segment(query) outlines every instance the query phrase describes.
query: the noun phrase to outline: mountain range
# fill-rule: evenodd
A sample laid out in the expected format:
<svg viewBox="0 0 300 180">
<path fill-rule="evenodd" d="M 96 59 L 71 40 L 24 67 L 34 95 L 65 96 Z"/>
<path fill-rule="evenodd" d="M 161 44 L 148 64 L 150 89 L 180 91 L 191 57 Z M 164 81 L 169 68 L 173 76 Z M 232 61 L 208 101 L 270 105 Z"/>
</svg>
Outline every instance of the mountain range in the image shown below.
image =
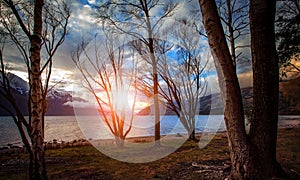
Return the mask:
<svg viewBox="0 0 300 180">
<path fill-rule="evenodd" d="M 54 116 L 74 115 L 74 110 L 72 106 L 70 105 L 73 100 L 80 101 L 85 101 L 84 99 L 77 97 L 79 98 L 73 98 L 70 92 L 58 91 L 59 90 L 50 89 L 47 95 L 47 110 L 46 115 L 50 116 Z M 28 109 L 27 102 L 28 98 L 29 86 L 27 82 L 21 78 L 11 73 L 8 73 L 7 76 L 10 82 L 11 87 L 11 91 L 16 100 L 17 104 L 19 105 L 20 109 L 25 116 L 28 115 Z M 13 109 L 9 102 L 7 101 L 2 93 L 0 93 L 0 103 L 6 107 L 7 107 L 12 110 Z M 10 114 L 7 111 L 0 107 L 0 116 L 6 116 Z M 84 116 L 85 115 L 89 114 L 89 108 L 82 108 L 81 112 Z M 2 79 L 0 75 L 0 92 L 4 92 L 3 91 Z"/>
<path fill-rule="evenodd" d="M 279 107 L 279 114 L 284 115 L 300 115 L 300 77 L 286 81 L 280 82 Z M 74 109 L 72 106 L 72 101 L 88 102 L 80 97 L 72 97 L 71 93 L 52 89 L 48 92 L 47 99 L 48 107 L 46 115 L 51 116 L 74 115 Z M 28 115 L 28 109 L 27 105 L 28 93 L 29 86 L 27 82 L 19 77 L 13 74 L 9 73 L 7 77 L 9 78 L 11 85 L 11 91 L 24 115 Z M 222 114 L 223 107 L 222 106 L 220 94 L 211 94 L 200 98 L 200 114 Z M 246 88 L 242 88 L 242 92 L 244 107 L 249 109 L 251 107 L 253 96 L 253 87 L 248 87 Z M 88 115 L 95 114 L 95 109 L 88 107 L 82 107 L 80 108 L 76 108 L 76 115 Z M 0 102 L 1 104 L 10 109 L 12 108 L 8 101 L 4 98 L 2 93 L 0 93 Z M 152 106 L 150 106 L 143 109 L 136 114 L 140 115 L 149 115 L 151 111 Z M 0 116 L 5 116 L 9 115 L 4 109 L 0 107 Z M 173 115 L 175 114 L 171 109 L 167 109 L 165 115 Z M 0 92 L 2 92 L 3 88 L 2 83 L 2 79 L 0 76 Z"/>
</svg>

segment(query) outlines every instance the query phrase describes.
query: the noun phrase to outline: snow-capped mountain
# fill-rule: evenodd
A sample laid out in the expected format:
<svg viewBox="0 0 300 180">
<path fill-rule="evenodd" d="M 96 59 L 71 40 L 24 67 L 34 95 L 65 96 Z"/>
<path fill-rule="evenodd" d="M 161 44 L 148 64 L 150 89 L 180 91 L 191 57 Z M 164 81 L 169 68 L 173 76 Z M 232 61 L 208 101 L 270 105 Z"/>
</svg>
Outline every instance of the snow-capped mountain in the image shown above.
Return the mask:
<svg viewBox="0 0 300 180">
<path fill-rule="evenodd" d="M 73 102 L 80 102 L 84 104 L 88 101 L 80 97 L 72 97 L 71 93 L 53 88 L 48 91 L 47 96 L 47 108 L 46 115 L 56 116 L 67 115 L 74 115 L 74 111 Z M 27 82 L 21 78 L 14 74 L 10 73 L 7 76 L 10 82 L 12 93 L 15 98 L 18 105 L 23 114 L 24 115 L 28 115 L 28 103 L 27 105 L 28 98 L 29 86 Z M 95 114 L 95 109 L 88 107 L 76 107 L 76 114 L 85 115 L 91 115 Z M 10 104 L 5 98 L 5 94 L 0 93 L 0 103 L 6 107 L 14 112 L 13 108 Z M 7 111 L 0 107 L 0 115 L 8 116 L 9 114 Z M 2 81 L 2 77 L 0 74 L 0 92 L 2 92 L 1 89 L 3 89 Z"/>
<path fill-rule="evenodd" d="M 72 95 L 68 92 L 60 91 L 52 89 L 48 91 L 47 98 L 49 99 L 54 99 L 52 100 L 59 99 L 66 101 L 72 101 Z"/>
<path fill-rule="evenodd" d="M 71 104 L 72 100 L 72 96 L 70 93 L 56 90 L 52 89 L 48 92 L 47 97 L 47 115 L 72 115 L 74 114 L 73 109 L 69 104 Z M 27 106 L 29 87 L 28 82 L 27 82 L 21 78 L 14 74 L 8 72 L 7 76 L 9 80 L 13 96 L 14 96 L 20 108 L 24 115 L 28 115 L 28 106 Z M 0 103 L 9 108 L 9 109 L 13 109 L 10 104 L 3 96 L 6 96 L 1 93 L 0 96 Z M 8 115 L 8 114 L 5 110 L 0 108 L 0 115 Z M 2 76 L 0 76 L 0 88 L 3 88 L 2 81 Z"/>
<path fill-rule="evenodd" d="M 27 82 L 21 78 L 14 74 L 10 73 L 9 74 L 8 72 L 7 77 L 9 80 L 11 88 L 15 89 L 18 93 L 23 94 L 28 94 L 29 86 Z M 2 87 L 2 80 L 3 82 L 2 74 L 0 74 L 0 83 Z"/>
</svg>

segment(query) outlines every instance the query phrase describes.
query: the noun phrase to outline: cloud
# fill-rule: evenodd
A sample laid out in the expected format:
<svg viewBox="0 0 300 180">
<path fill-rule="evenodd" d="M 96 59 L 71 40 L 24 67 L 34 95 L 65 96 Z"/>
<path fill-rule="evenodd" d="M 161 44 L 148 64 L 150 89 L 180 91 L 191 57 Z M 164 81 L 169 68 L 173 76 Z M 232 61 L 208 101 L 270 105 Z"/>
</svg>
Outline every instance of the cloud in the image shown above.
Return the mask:
<svg viewBox="0 0 300 180">
<path fill-rule="evenodd" d="M 61 45 L 59 49 L 55 55 L 55 65 L 58 65 L 57 66 L 65 69 L 72 70 L 76 67 L 72 60 L 71 57 L 72 52 L 74 52 L 77 47 L 81 43 L 83 39 L 85 40 L 92 39 L 99 29 L 99 27 L 95 24 L 96 20 L 94 16 L 93 15 L 94 10 L 93 9 L 89 4 L 83 4 L 79 2 L 70 1 L 69 7 L 70 6 L 72 10 L 72 12 L 71 17 L 70 17 L 68 29 L 70 32 L 67 36 L 64 43 Z M 95 4 L 95 1 L 89 1 L 90 4 L 94 2 Z"/>
<path fill-rule="evenodd" d="M 179 3 L 176 9 L 176 16 L 178 17 L 190 19 L 200 19 L 194 15 L 199 15 L 200 17 L 200 7 L 198 3 L 200 2 L 196 1 L 178 1 Z"/>
<path fill-rule="evenodd" d="M 237 55 L 240 54 L 237 61 L 237 71 L 238 73 L 251 71 L 252 70 L 251 57 L 250 40 L 250 34 L 246 35 L 245 35 L 237 39 L 236 43 L 236 47 L 240 47 L 241 48 L 237 48 L 236 53 Z"/>
<path fill-rule="evenodd" d="M 67 105 L 75 108 L 95 108 L 96 106 L 95 102 L 94 104 L 89 102 L 75 101 L 71 102 L 67 102 L 63 105 Z"/>
<path fill-rule="evenodd" d="M 241 88 L 250 87 L 254 86 L 253 85 L 253 75 L 252 71 L 247 71 L 249 72 L 246 72 L 238 74 L 238 78 L 240 85 Z"/>
<path fill-rule="evenodd" d="M 215 76 L 210 76 L 206 78 L 207 84 L 207 91 L 205 95 L 220 93 L 220 90 L 218 82 L 218 78 L 215 74 Z"/>
<path fill-rule="evenodd" d="M 95 4 L 96 2 L 96 0 L 88 0 L 88 3 L 91 4 Z"/>
<path fill-rule="evenodd" d="M 23 71 L 14 70 L 10 70 L 9 72 L 14 74 L 26 81 L 28 82 L 29 81 L 28 78 L 28 73 Z"/>
<path fill-rule="evenodd" d="M 69 28 L 71 28 L 71 33 L 74 33 L 83 35 L 86 33 L 91 33 L 91 31 L 90 30 L 94 28 L 94 25 L 96 21 L 95 17 L 93 17 L 93 13 L 94 11 L 91 7 L 90 5 L 84 5 L 80 3 L 75 2 L 71 4 L 70 5 L 72 9 L 72 15 L 71 15 Z"/>
<path fill-rule="evenodd" d="M 26 67 L 24 58 L 23 57 L 20 52 L 20 51 L 17 50 L 16 46 L 12 45 L 14 44 L 5 43 L 4 49 L 2 50 L 4 61 L 9 64 L 12 65 L 12 68 L 21 68 L 22 67 L 24 69 Z M 21 69 L 17 69 L 19 70 Z"/>
<path fill-rule="evenodd" d="M 73 79 L 73 72 L 68 70 L 53 67 L 52 70 L 52 74 L 51 74 L 49 86 L 59 90 L 67 91 L 70 91 L 69 89 L 67 90 L 67 86 L 69 88 L 71 84 L 72 84 L 74 80 Z M 45 78 L 45 75 L 42 77 Z"/>
<path fill-rule="evenodd" d="M 77 46 L 81 41 L 83 36 L 92 36 L 96 32 L 94 24 L 95 21 L 92 15 L 92 8 L 87 4 L 85 5 L 79 2 L 69 1 L 68 2 L 72 12 L 71 16 L 69 20 L 69 24 L 68 29 L 70 32 L 66 37 L 64 43 L 60 46 L 53 59 L 54 66 L 61 68 L 59 69 L 73 70 L 75 66 L 71 58 L 71 53 Z M 26 72 L 26 66 L 24 60 L 16 46 L 12 44 L 5 44 L 5 47 L 3 51 L 3 55 L 5 60 L 10 66 L 13 70 Z M 91 3 L 95 3 L 95 1 L 88 1 Z"/>
<path fill-rule="evenodd" d="M 213 75 L 206 78 L 208 87 L 206 95 L 211 94 L 220 93 L 219 83 L 217 75 Z M 238 74 L 238 78 L 239 82 L 241 88 L 252 87 L 253 85 L 253 75 L 251 71 L 247 72 L 246 72 Z"/>
</svg>

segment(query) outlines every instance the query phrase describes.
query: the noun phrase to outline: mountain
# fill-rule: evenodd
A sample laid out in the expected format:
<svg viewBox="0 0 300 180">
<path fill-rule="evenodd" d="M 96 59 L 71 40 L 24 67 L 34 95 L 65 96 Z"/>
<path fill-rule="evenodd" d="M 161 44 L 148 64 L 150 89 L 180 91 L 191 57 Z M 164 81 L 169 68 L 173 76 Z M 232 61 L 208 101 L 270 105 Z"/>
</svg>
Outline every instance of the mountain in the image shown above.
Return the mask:
<svg viewBox="0 0 300 180">
<path fill-rule="evenodd" d="M 46 115 L 61 115 L 59 116 L 68 115 L 74 115 L 73 107 L 64 104 L 67 102 L 67 101 L 70 95 L 66 95 L 68 96 L 63 96 L 60 98 L 47 98 L 48 105 L 48 109 L 47 110 Z M 12 93 L 17 102 L 18 105 L 23 114 L 26 116 L 28 115 L 28 108 L 27 103 L 28 97 L 28 93 L 26 94 L 21 94 L 19 90 L 13 89 L 12 88 Z M 0 94 L 1 104 L 2 104 L 6 107 L 8 107 L 8 109 L 13 110 L 12 106 L 10 104 L 3 96 L 3 94 Z M 0 116 L 8 116 L 9 114 L 7 111 L 0 107 Z M 0 87 L 1 92 L 3 88 L 4 87 Z"/>
<path fill-rule="evenodd" d="M 280 82 L 279 86 L 280 92 L 280 104 L 281 102 L 280 110 L 281 114 L 298 115 L 300 114 L 300 76 L 296 77 L 287 81 Z"/>
<path fill-rule="evenodd" d="M 66 92 L 61 92 L 54 90 L 50 90 L 47 97 L 48 107 L 48 109 L 46 115 L 74 115 L 73 107 L 66 105 L 67 103 L 72 101 L 72 95 Z M 27 103 L 29 90 L 29 86 L 27 82 L 21 78 L 9 72 L 7 76 L 10 82 L 11 87 L 11 91 L 13 95 L 16 100 L 17 104 L 24 115 L 28 115 L 28 108 Z M 13 108 L 10 104 L 5 98 L 1 92 L 0 95 L 0 103 L 4 106 L 11 110 L 13 110 Z M 0 107 L 0 115 L 5 116 L 10 115 L 7 111 Z M 0 91 L 3 91 L 2 78 L 1 76 L 0 85 Z"/>
<path fill-rule="evenodd" d="M 48 106 L 47 110 L 46 115 L 74 115 L 74 112 L 73 107 L 67 104 L 68 102 L 72 102 L 72 96 L 70 93 L 61 91 L 54 90 L 50 90 L 47 95 Z"/>
<path fill-rule="evenodd" d="M 21 78 L 14 74 L 10 73 L 7 74 L 7 78 L 8 78 L 10 82 L 11 88 L 17 91 L 18 91 L 19 94 L 25 94 L 27 93 L 28 95 L 29 86 L 27 82 Z M 3 77 L 2 79 L 2 74 L 0 74 L 0 87 L 2 87 L 2 83 Z"/>
<path fill-rule="evenodd" d="M 75 109 L 73 106 L 73 102 L 85 103 L 88 104 L 86 100 L 80 97 L 72 97 L 71 93 L 52 89 L 47 93 L 47 107 L 46 116 L 71 116 L 75 115 L 74 109 L 76 111 L 76 115 L 97 115 L 97 110 L 92 107 L 80 107 Z M 25 116 L 29 115 L 28 114 L 28 107 L 27 102 L 28 100 L 29 86 L 27 82 L 21 78 L 9 72 L 7 76 L 10 82 L 11 86 L 11 91 L 20 109 Z M 3 92 L 2 78 L 0 74 L 0 104 L 9 109 L 13 111 L 13 107 L 10 104 L 5 98 L 1 92 L 2 90 Z M 10 114 L 4 109 L 0 107 L 0 116 L 9 116 Z"/>
<path fill-rule="evenodd" d="M 199 114 L 223 114 L 223 110 L 222 105 L 220 94 L 209 94 L 211 95 L 204 96 L 200 98 L 200 105 Z M 154 115 L 154 109 L 153 105 L 151 106 L 149 106 L 141 110 L 136 114 L 142 116 L 145 115 Z M 162 113 L 160 114 L 169 115 L 176 115 L 176 113 L 171 109 L 167 108 L 165 113 L 160 112 Z"/>
<path fill-rule="evenodd" d="M 300 115 L 300 77 L 282 82 L 280 82 L 279 87 L 279 115 Z M 212 94 L 200 98 L 200 109 L 199 114 L 223 114 L 223 109 L 220 94 Z M 251 87 L 241 88 L 242 93 L 244 108 L 248 110 L 252 108 L 253 94 L 253 88 Z M 140 115 L 149 115 L 151 107 L 146 107 L 136 114 Z M 176 115 L 171 109 L 168 109 L 165 114 L 168 115 Z"/>
</svg>

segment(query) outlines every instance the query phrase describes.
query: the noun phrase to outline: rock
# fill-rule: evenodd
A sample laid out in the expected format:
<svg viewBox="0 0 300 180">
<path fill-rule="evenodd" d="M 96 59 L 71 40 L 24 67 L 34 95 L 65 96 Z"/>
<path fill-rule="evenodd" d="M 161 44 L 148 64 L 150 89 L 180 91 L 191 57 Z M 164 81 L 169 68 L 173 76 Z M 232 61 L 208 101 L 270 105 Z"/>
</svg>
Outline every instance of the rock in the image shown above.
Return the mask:
<svg viewBox="0 0 300 180">
<path fill-rule="evenodd" d="M 182 137 L 184 136 L 179 133 L 178 134 L 177 132 L 176 137 Z"/>
<path fill-rule="evenodd" d="M 6 150 L 10 148 L 6 146 L 5 146 L 3 147 L 1 147 L 0 150 Z"/>
</svg>

